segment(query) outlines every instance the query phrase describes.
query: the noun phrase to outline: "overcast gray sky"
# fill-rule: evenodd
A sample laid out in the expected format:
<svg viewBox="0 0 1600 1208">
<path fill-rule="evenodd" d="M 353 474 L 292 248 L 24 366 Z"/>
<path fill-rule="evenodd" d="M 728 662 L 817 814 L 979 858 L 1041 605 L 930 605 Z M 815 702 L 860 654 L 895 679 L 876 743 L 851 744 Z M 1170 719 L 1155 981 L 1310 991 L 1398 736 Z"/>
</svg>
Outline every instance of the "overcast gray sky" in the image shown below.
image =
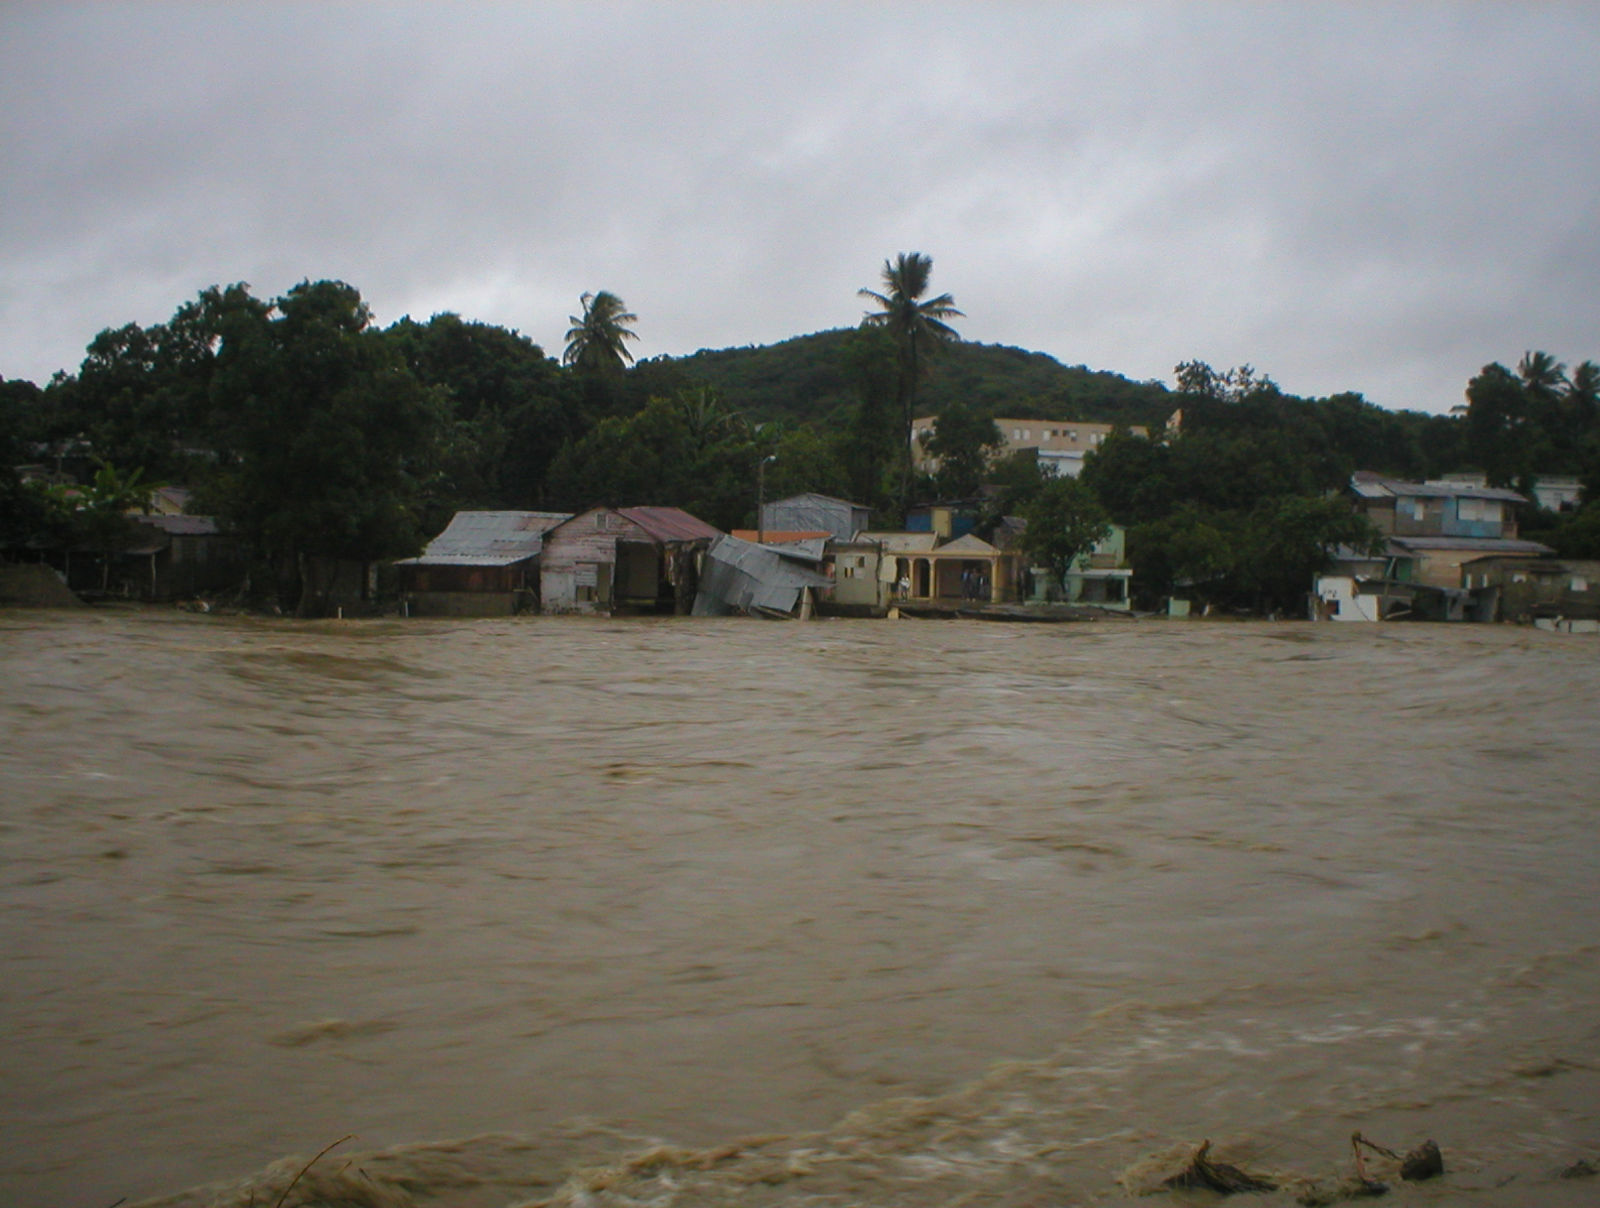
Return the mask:
<svg viewBox="0 0 1600 1208">
<path fill-rule="evenodd" d="M 360 289 L 381 323 L 446 311 L 519 329 L 556 355 L 582 291 L 611 289 L 638 314 L 639 356 L 767 342 L 856 322 L 886 256 L 917 249 L 934 257 L 934 291 L 954 293 L 966 338 L 1044 351 L 1067 363 L 1169 381 L 1179 360 L 1253 364 L 1299 395 L 1358 390 L 1385 407 L 1448 410 L 1481 365 L 1540 347 L 1571 363 L 1600 354 L 1600 4 L 619 3 L 55 3 L 0 6 L 0 375 L 43 380 L 78 361 L 102 327 L 161 322 L 206 285 L 244 280 L 267 298 L 306 278 L 342 278 Z"/>
</svg>

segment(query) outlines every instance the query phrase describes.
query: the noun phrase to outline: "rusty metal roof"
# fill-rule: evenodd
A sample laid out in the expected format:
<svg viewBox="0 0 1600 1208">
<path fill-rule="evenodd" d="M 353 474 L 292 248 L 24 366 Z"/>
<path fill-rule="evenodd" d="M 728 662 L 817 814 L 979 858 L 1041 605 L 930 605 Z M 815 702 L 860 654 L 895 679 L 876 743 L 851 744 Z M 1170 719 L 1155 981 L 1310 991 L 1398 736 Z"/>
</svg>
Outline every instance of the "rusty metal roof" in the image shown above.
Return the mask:
<svg viewBox="0 0 1600 1208">
<path fill-rule="evenodd" d="M 680 509 L 673 507 L 631 507 L 618 509 L 618 513 L 636 524 L 655 540 L 662 542 L 691 541 L 700 539 L 713 540 L 723 535 L 721 531 Z"/>
</svg>

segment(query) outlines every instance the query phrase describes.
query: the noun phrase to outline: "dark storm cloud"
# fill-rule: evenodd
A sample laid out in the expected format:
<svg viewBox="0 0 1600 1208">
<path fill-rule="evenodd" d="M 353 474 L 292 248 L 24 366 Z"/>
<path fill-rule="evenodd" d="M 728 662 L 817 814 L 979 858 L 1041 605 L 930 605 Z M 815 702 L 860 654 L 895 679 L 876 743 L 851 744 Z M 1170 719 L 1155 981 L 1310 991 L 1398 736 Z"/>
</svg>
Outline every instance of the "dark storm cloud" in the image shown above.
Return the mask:
<svg viewBox="0 0 1600 1208">
<path fill-rule="evenodd" d="M 446 309 L 521 329 L 554 351 L 584 289 L 613 289 L 639 314 L 642 355 L 765 341 L 853 322 L 885 256 L 917 248 L 936 257 L 935 283 L 968 311 L 962 333 L 1140 377 L 1167 377 L 1178 359 L 1255 363 L 1296 393 L 1359 389 L 1386 406 L 1450 407 L 1479 365 L 1541 346 L 1570 361 L 1595 356 L 1598 89 L 1590 63 L 1600 10 L 1550 5 L 658 5 L 16 5 L 0 11 L 0 209 L 0 373 L 40 378 L 75 363 L 100 327 L 161 320 L 204 285 L 244 279 L 268 297 L 305 277 L 341 277 L 360 287 L 382 321 Z"/>
</svg>

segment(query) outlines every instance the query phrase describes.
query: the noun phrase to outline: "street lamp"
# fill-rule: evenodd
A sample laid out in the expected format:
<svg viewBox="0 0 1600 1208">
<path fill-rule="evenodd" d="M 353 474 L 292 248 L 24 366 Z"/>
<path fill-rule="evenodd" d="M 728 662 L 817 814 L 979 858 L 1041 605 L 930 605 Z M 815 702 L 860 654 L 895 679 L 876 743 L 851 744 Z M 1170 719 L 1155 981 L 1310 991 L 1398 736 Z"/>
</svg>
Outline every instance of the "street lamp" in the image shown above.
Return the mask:
<svg viewBox="0 0 1600 1208">
<path fill-rule="evenodd" d="M 764 476 L 766 464 L 777 460 L 776 453 L 763 457 L 758 463 L 758 497 L 757 534 L 758 544 L 764 544 Z"/>
</svg>

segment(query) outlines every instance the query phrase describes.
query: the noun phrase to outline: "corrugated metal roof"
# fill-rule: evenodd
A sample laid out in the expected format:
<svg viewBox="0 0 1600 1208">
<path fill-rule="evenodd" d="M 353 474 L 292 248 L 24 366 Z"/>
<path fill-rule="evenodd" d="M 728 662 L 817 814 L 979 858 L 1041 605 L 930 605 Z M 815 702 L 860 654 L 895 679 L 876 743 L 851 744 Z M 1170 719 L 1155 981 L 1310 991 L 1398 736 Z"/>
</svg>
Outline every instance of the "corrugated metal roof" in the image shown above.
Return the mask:
<svg viewBox="0 0 1600 1208">
<path fill-rule="evenodd" d="M 807 586 L 819 591 L 832 584 L 825 575 L 805 568 L 779 550 L 725 535 L 719 537 L 708 550 L 693 611 L 695 616 L 716 616 L 735 611 L 766 610 L 782 613 L 791 613 L 799 602 L 801 593 Z"/>
<path fill-rule="evenodd" d="M 841 505 L 854 509 L 865 511 L 870 511 L 867 505 L 816 492 L 805 492 L 770 502 L 769 506 L 779 506 L 805 500 L 818 500 Z"/>
<path fill-rule="evenodd" d="M 436 565 L 504 566 L 538 556 L 545 532 L 571 517 L 564 513 L 521 511 L 462 511 L 455 514 L 446 528 L 430 542 L 421 556 L 400 561 L 400 565 Z"/>
<path fill-rule="evenodd" d="M 220 532 L 214 517 L 176 514 L 152 514 L 131 516 L 138 523 L 152 527 L 173 536 L 212 535 Z"/>
<path fill-rule="evenodd" d="M 1352 490 L 1360 497 L 1371 499 L 1390 497 L 1437 498 L 1470 498 L 1495 500 L 1514 503 L 1526 503 L 1526 498 L 1516 491 L 1464 483 L 1445 483 L 1441 482 L 1419 483 L 1388 479 L 1364 474 L 1351 481 Z"/>
<path fill-rule="evenodd" d="M 1394 536 L 1390 542 L 1408 550 L 1451 550 L 1476 551 L 1482 554 L 1530 554 L 1541 555 L 1555 553 L 1552 548 L 1533 541 L 1504 538 L 1480 538 L 1433 536 Z"/>
<path fill-rule="evenodd" d="M 723 535 L 721 531 L 683 510 L 673 507 L 648 507 L 617 508 L 618 513 L 636 524 L 657 541 L 690 541 L 702 539 L 714 539 Z"/>
</svg>

